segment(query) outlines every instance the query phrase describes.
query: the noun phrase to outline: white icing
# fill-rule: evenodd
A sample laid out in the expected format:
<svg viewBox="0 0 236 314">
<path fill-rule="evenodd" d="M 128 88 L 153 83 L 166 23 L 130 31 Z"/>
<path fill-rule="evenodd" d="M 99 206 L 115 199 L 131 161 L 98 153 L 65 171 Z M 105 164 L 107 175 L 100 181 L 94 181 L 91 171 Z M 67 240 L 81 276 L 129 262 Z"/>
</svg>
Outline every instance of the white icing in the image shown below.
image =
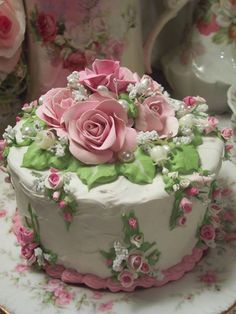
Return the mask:
<svg viewBox="0 0 236 314">
<path fill-rule="evenodd" d="M 174 200 L 174 195 L 168 195 L 164 189 L 164 184 L 160 175 L 155 178 L 152 184 L 142 185 L 133 184 L 122 176 L 114 182 L 96 187 L 90 190 L 79 179 L 76 174 L 72 174 L 71 189 L 76 191 L 74 195 L 78 202 L 78 215 L 74 218 L 69 231 L 66 230 L 61 211 L 55 203 L 49 200 L 41 194 L 32 191 L 34 177 L 29 169 L 21 167 L 23 156 L 27 148 L 16 148 L 12 147 L 8 157 L 8 166 L 16 193 L 17 203 L 21 216 L 28 216 L 27 209 L 29 202 L 36 212 L 39 220 L 41 241 L 44 247 L 58 254 L 58 263 L 62 263 L 64 266 L 73 268 L 82 273 L 91 273 L 103 277 L 109 277 L 111 273 L 99 251 L 102 250 L 109 250 L 117 240 L 122 243 L 123 237 L 121 214 L 133 209 L 139 221 L 140 228 L 144 235 L 145 241 L 156 242 L 161 254 L 158 264 L 161 269 L 165 269 L 181 261 L 183 256 L 190 254 L 196 243 L 196 231 L 203 218 L 206 209 L 204 204 L 195 199 L 192 212 L 187 215 L 187 225 L 183 227 L 177 227 L 171 231 L 168 226 Z M 206 137 L 203 143 L 198 149 L 203 169 L 209 170 L 213 178 L 218 172 L 221 162 L 223 151 L 223 143 L 218 138 Z M 187 176 L 191 179 L 197 176 Z"/>
</svg>

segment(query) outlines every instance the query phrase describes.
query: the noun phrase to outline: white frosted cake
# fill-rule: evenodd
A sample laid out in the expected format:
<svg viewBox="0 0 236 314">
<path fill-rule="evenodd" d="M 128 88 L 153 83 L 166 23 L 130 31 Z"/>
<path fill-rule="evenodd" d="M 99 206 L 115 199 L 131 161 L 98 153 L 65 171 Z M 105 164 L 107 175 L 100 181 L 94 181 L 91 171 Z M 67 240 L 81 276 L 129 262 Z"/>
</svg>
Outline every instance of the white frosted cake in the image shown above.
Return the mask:
<svg viewBox="0 0 236 314">
<path fill-rule="evenodd" d="M 83 284 L 96 289 L 109 289 L 113 291 L 131 291 L 138 287 L 160 286 L 170 281 L 177 280 L 194 267 L 208 247 L 214 247 L 219 223 L 218 214 L 220 207 L 220 190 L 215 180 L 221 165 L 222 157 L 228 154 L 229 146 L 224 144 L 231 134 L 230 129 L 217 130 L 217 119 L 206 114 L 207 106 L 204 98 L 187 96 L 183 101 L 172 100 L 161 86 L 147 76 L 140 78 L 126 68 L 120 67 L 119 62 L 108 60 L 95 60 L 92 69 L 72 73 L 68 78 L 68 87 L 51 89 L 38 100 L 24 106 L 15 127 L 6 130 L 1 146 L 16 194 L 17 206 L 13 229 L 21 246 L 21 254 L 28 264 L 42 268 L 51 276 L 72 284 Z"/>
</svg>

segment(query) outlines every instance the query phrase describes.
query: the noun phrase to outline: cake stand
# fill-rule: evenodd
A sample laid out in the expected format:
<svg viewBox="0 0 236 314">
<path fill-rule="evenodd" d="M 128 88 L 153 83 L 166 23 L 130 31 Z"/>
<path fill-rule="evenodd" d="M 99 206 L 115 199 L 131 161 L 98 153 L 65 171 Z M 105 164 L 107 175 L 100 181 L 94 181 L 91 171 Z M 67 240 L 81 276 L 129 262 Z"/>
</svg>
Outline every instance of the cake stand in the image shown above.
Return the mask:
<svg viewBox="0 0 236 314">
<path fill-rule="evenodd" d="M 42 272 L 38 272 L 29 268 L 20 257 L 20 249 L 11 230 L 11 220 L 16 207 L 14 194 L 6 174 L 0 171 L 0 257 L 0 305 L 11 314 L 31 314 L 78 313 L 82 314 L 101 313 L 117 314 L 121 313 L 130 314 L 154 314 L 161 313 L 170 314 L 174 313 L 187 314 L 206 314 L 235 313 L 232 306 L 236 300 L 236 241 L 224 242 L 215 249 L 209 251 L 203 259 L 192 272 L 187 274 L 180 280 L 159 288 L 140 290 L 130 293 L 118 293 L 114 294 L 104 291 L 94 291 L 84 287 L 71 286 L 50 278 Z M 220 175 L 223 184 L 230 186 L 233 191 L 227 200 L 227 206 L 236 209 L 236 165 L 226 160 L 223 165 Z M 236 222 L 232 222 L 233 226 L 236 232 Z"/>
</svg>

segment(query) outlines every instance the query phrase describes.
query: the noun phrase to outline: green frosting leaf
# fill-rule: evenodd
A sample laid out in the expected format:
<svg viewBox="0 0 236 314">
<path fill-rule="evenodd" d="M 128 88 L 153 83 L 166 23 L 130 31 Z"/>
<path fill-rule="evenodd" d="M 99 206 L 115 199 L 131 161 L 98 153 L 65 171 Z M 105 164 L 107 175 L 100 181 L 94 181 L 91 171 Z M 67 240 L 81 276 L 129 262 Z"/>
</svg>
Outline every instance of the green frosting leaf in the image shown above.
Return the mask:
<svg viewBox="0 0 236 314">
<path fill-rule="evenodd" d="M 113 164 L 100 164 L 102 165 L 90 166 L 82 166 L 78 168 L 77 173 L 82 182 L 88 186 L 88 188 L 91 188 L 96 186 L 102 184 L 108 183 L 114 181 L 118 178 L 118 172 L 116 166 Z"/>
<path fill-rule="evenodd" d="M 184 145 L 181 147 L 176 149 L 173 153 L 173 157 L 171 161 L 171 171 L 176 171 L 182 174 L 189 174 L 193 172 L 194 171 L 198 171 L 200 167 L 200 160 L 199 155 L 196 148 L 194 146 L 190 145 Z"/>
<path fill-rule="evenodd" d="M 141 149 L 137 149 L 135 153 L 135 159 L 133 162 L 129 163 L 121 163 L 119 169 L 120 169 L 120 173 L 133 183 L 142 184 L 152 183 L 153 180 L 156 174 L 156 168 L 150 156 L 144 153 Z"/>
</svg>

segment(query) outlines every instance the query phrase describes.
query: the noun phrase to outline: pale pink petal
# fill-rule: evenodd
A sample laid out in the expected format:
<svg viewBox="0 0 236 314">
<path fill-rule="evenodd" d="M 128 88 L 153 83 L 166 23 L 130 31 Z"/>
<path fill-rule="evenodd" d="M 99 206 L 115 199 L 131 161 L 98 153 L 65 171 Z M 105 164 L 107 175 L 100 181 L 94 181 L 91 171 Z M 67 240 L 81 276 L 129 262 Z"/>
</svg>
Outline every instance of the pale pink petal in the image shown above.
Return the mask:
<svg viewBox="0 0 236 314">
<path fill-rule="evenodd" d="M 94 62 L 92 67 L 95 73 L 99 74 L 103 74 L 108 75 L 112 73 L 118 69 L 119 69 L 119 61 L 108 60 L 104 60 L 96 59 Z"/>
<path fill-rule="evenodd" d="M 135 129 L 131 128 L 126 128 L 126 134 L 124 144 L 121 150 L 123 151 L 134 152 L 137 146 L 137 133 Z"/>
<path fill-rule="evenodd" d="M 161 137 L 164 138 L 162 137 L 167 137 L 170 132 L 172 132 L 171 138 L 172 137 L 173 137 L 177 135 L 179 127 L 179 124 L 177 118 L 173 117 L 168 117 L 166 120 L 166 122 L 164 128 L 160 133 Z"/>
</svg>

